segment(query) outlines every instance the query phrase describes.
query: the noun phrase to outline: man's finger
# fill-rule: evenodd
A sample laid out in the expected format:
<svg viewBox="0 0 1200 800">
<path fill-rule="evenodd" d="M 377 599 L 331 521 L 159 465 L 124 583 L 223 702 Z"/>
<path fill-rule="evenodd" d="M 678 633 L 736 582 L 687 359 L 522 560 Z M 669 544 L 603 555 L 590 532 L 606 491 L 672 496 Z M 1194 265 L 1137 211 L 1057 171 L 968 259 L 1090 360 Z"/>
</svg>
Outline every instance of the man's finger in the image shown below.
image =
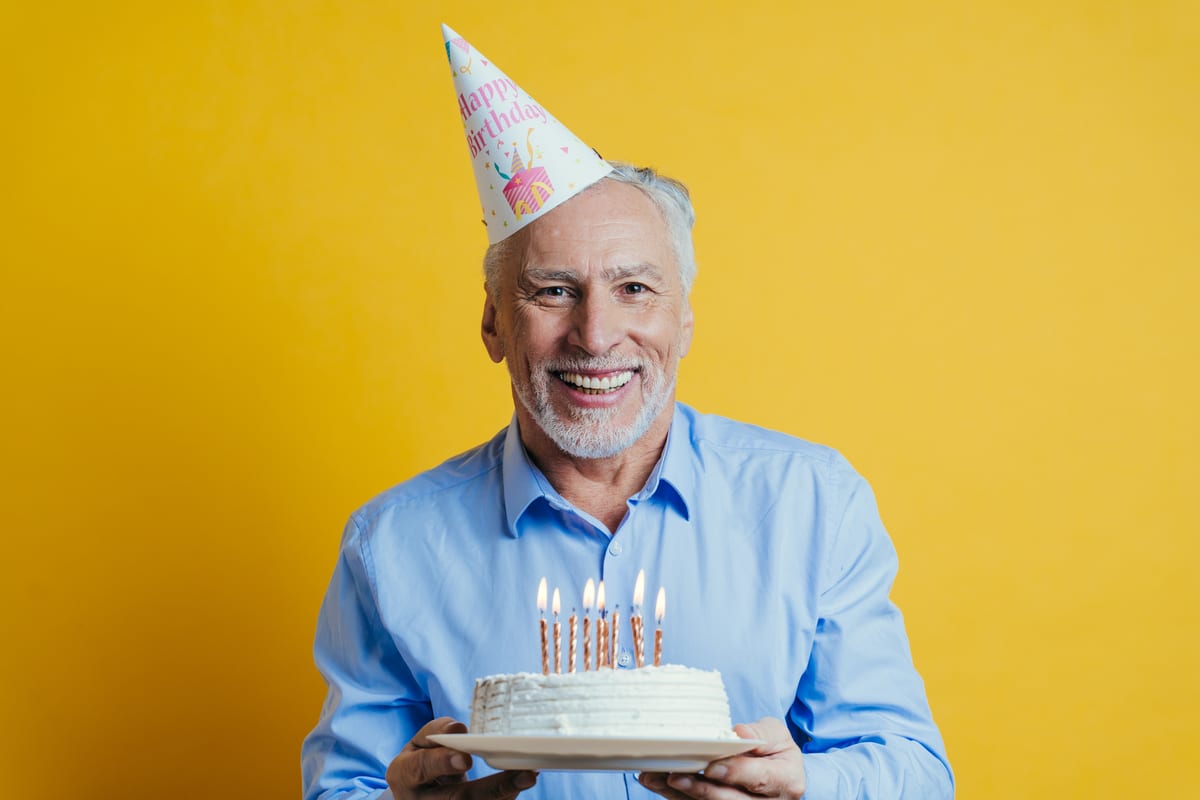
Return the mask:
<svg viewBox="0 0 1200 800">
<path fill-rule="evenodd" d="M 537 773 L 529 771 L 504 771 L 480 779 L 449 787 L 445 797 L 457 800 L 509 800 L 516 797 L 523 791 L 536 785 Z"/>
<path fill-rule="evenodd" d="M 705 771 L 704 775 L 708 780 L 721 785 L 736 787 L 752 795 L 771 797 L 784 796 L 785 779 L 775 763 L 763 758 L 735 758 L 713 765 Z M 718 796 L 700 794 L 697 796 Z"/>
<path fill-rule="evenodd" d="M 641 773 L 638 777 L 639 782 L 645 787 L 651 791 L 669 800 L 690 800 L 692 799 L 667 785 L 668 773 Z"/>
<path fill-rule="evenodd" d="M 746 800 L 750 797 L 765 797 L 769 795 L 749 794 L 743 787 L 712 781 L 700 774 L 686 773 L 670 773 L 665 775 L 661 774 L 646 774 L 642 776 L 642 784 L 669 800 Z"/>
<path fill-rule="evenodd" d="M 399 756 L 392 762 L 396 772 L 389 768 L 389 783 L 395 780 L 401 785 L 412 788 L 431 785 L 442 782 L 448 778 L 461 777 L 471 766 L 472 760 L 469 755 L 443 747 L 430 747 L 426 748 L 416 748 Z"/>
</svg>

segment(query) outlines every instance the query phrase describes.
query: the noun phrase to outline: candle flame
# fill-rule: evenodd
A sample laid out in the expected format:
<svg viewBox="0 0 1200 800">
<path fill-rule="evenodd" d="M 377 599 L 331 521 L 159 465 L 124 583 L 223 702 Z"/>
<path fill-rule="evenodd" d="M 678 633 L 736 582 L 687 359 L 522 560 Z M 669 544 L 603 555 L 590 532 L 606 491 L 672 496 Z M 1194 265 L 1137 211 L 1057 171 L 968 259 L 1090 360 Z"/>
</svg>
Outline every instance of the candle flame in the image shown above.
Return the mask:
<svg viewBox="0 0 1200 800">
<path fill-rule="evenodd" d="M 553 614 L 557 617 L 560 612 L 560 596 L 559 589 L 556 587 L 553 592 L 552 609 Z"/>
<path fill-rule="evenodd" d="M 643 602 L 644 595 L 645 575 L 644 570 L 639 570 L 636 580 L 633 595 L 633 604 L 635 609 L 640 608 Z"/>
<path fill-rule="evenodd" d="M 593 607 L 595 600 L 595 583 L 590 577 L 585 584 L 583 596 L 583 606 L 586 614 Z"/>
<path fill-rule="evenodd" d="M 600 580 L 598 585 L 597 596 L 597 610 L 601 613 L 603 613 L 605 609 L 605 592 L 604 581 Z"/>
<path fill-rule="evenodd" d="M 665 597 L 665 589 L 661 586 L 657 595 L 655 610 L 655 615 L 657 623 L 661 623 L 665 615 L 666 602 Z"/>
<path fill-rule="evenodd" d="M 540 612 L 544 613 L 546 609 L 547 597 L 547 579 L 542 577 L 537 589 L 537 606 Z"/>
</svg>

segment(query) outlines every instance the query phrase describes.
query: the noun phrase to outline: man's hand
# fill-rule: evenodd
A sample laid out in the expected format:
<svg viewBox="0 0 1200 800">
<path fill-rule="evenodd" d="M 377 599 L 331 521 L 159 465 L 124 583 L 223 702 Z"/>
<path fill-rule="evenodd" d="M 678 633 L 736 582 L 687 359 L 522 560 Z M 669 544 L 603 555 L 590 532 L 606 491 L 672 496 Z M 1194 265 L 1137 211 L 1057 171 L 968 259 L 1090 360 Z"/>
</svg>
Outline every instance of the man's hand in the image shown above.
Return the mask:
<svg viewBox="0 0 1200 800">
<path fill-rule="evenodd" d="M 734 730 L 741 738 L 762 739 L 765 743 L 741 755 L 715 761 L 707 766 L 702 774 L 664 773 L 642 773 L 638 778 L 642 785 L 669 800 L 743 800 L 747 798 L 779 798 L 783 800 L 797 800 L 803 796 L 806 786 L 802 752 L 792 738 L 784 723 L 779 719 L 765 718 L 755 723 L 737 725 Z"/>
<path fill-rule="evenodd" d="M 504 800 L 515 797 L 535 784 L 537 773 L 528 771 L 505 771 L 474 781 L 465 781 L 464 777 L 472 762 L 471 756 L 436 744 L 427 738 L 432 734 L 467 732 L 467 726 L 449 717 L 441 717 L 423 726 L 387 768 L 386 779 L 395 800 L 423 799 L 434 800 Z"/>
</svg>

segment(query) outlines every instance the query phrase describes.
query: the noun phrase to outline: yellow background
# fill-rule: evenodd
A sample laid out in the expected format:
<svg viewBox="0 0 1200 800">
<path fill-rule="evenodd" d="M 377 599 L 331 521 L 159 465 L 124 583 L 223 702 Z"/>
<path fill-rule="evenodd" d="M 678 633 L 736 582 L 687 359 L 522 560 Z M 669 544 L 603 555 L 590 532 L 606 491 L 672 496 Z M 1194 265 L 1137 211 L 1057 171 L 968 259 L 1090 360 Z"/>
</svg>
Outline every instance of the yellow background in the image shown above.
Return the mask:
<svg viewBox="0 0 1200 800">
<path fill-rule="evenodd" d="M 487 437 L 508 421 L 507 375 L 488 361 L 477 336 L 484 235 L 437 23 L 445 20 L 605 156 L 650 163 L 690 181 L 699 215 L 696 343 L 682 370 L 680 398 L 702 409 L 775 427 L 840 448 L 871 480 L 902 557 L 896 592 L 965 798 L 1179 797 L 1196 788 L 1200 697 L 1197 392 L 1200 175 L 1200 14 L 1193 2 L 996 2 L 655 4 L 320 2 L 5 3 L 0 28 L 3 418 L 0 752 L 4 796 L 126 798 L 298 797 L 298 746 L 324 694 L 309 655 L 314 620 L 346 515 L 374 493 Z"/>
</svg>

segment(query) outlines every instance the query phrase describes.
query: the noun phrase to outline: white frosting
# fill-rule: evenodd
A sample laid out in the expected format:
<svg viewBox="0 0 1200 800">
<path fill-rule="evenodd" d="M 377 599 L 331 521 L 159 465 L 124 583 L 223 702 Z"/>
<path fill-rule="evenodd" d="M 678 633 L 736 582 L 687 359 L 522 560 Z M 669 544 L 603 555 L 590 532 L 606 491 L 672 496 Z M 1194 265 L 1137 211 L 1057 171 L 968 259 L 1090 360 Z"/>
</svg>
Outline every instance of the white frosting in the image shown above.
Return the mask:
<svg viewBox="0 0 1200 800">
<path fill-rule="evenodd" d="M 594 671 L 552 675 L 525 673 L 484 677 L 475 682 L 470 728 L 473 734 L 546 736 L 562 735 L 702 739 L 733 739 L 731 714 L 720 673 L 673 665 L 658 667 Z"/>
</svg>

